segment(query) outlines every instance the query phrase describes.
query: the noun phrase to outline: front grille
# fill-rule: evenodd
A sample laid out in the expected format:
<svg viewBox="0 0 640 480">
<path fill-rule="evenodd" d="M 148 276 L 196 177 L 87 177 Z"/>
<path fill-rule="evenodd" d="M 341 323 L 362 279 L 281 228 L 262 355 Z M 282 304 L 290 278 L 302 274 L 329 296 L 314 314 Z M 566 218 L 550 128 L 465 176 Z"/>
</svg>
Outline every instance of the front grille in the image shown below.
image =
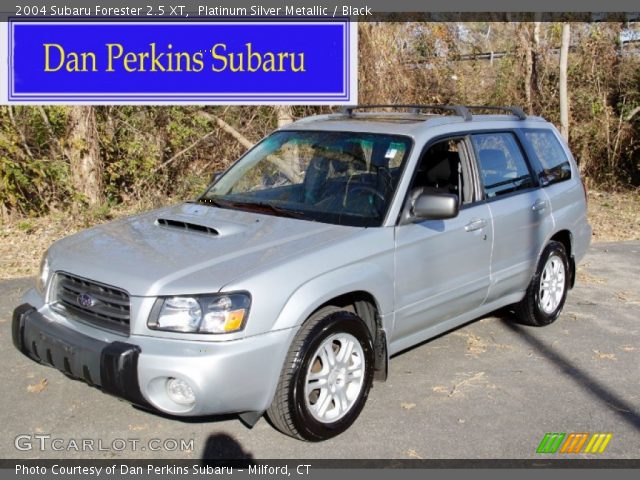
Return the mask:
<svg viewBox="0 0 640 480">
<path fill-rule="evenodd" d="M 56 299 L 58 304 L 74 315 L 77 319 L 100 327 L 128 334 L 130 319 L 130 304 L 129 295 L 123 290 L 82 278 L 59 272 L 56 278 Z"/>
</svg>

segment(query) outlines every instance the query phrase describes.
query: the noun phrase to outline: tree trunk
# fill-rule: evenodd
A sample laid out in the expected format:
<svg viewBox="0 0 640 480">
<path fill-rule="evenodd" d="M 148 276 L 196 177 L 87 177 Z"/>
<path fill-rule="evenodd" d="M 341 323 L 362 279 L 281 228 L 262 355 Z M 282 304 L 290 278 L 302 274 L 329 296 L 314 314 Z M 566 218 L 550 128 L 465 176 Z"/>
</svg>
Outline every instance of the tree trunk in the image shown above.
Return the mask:
<svg viewBox="0 0 640 480">
<path fill-rule="evenodd" d="M 73 184 L 77 192 L 83 196 L 89 205 L 96 205 L 102 202 L 102 169 L 96 125 L 95 108 L 91 106 L 72 106 L 69 112 L 67 128 L 66 154 L 70 162 Z"/>
<path fill-rule="evenodd" d="M 534 64 L 532 46 L 529 29 L 527 24 L 523 24 L 521 32 L 521 42 L 524 49 L 525 57 L 525 69 L 524 84 L 526 104 L 526 110 L 529 115 L 533 115 L 533 98 L 532 85 L 534 78 Z"/>
<path fill-rule="evenodd" d="M 569 139 L 569 106 L 567 82 L 568 68 L 568 60 L 570 37 L 570 23 L 563 23 L 562 30 L 562 38 L 560 54 L 560 68 L 559 89 L 560 113 L 561 133 L 567 142 Z"/>
<path fill-rule="evenodd" d="M 533 41 L 532 64 L 532 91 L 534 99 L 539 99 L 540 90 L 539 69 L 540 63 L 541 43 L 540 37 L 541 29 L 541 21 L 535 21 L 533 31 Z M 541 13 L 535 13 L 537 19 Z"/>
<path fill-rule="evenodd" d="M 536 21 L 534 23 L 534 33 L 533 37 L 536 50 L 539 50 L 540 44 L 540 43 L 541 21 L 537 20 L 541 14 L 537 13 L 535 15 Z"/>
<path fill-rule="evenodd" d="M 277 123 L 278 129 L 294 121 L 292 113 L 291 107 L 286 105 L 279 105 L 274 107 L 276 111 L 277 117 Z"/>
</svg>

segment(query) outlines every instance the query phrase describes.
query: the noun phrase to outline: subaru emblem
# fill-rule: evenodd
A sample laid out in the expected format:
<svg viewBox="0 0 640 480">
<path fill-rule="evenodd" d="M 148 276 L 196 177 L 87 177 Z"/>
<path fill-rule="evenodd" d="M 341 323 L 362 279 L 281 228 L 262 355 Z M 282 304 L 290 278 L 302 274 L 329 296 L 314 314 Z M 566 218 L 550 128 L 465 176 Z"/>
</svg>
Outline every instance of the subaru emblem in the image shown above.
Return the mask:
<svg viewBox="0 0 640 480">
<path fill-rule="evenodd" d="M 82 293 L 78 295 L 77 300 L 78 305 L 83 306 L 81 307 L 88 308 L 93 307 L 96 303 L 95 299 L 90 295 L 86 293 Z"/>
</svg>

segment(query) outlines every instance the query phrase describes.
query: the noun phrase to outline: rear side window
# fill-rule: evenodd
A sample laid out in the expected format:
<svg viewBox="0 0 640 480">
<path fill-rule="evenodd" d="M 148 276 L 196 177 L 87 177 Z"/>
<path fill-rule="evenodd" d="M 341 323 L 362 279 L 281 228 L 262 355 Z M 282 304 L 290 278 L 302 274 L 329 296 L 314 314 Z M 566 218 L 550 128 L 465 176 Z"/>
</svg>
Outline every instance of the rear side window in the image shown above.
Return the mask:
<svg viewBox="0 0 640 480">
<path fill-rule="evenodd" d="M 562 146 L 553 132 L 546 130 L 528 130 L 524 132 L 525 137 L 534 150 L 542 169 L 538 174 L 540 179 L 540 183 L 544 186 L 571 178 L 571 166 L 568 158 Z"/>
<path fill-rule="evenodd" d="M 484 189 L 485 197 L 492 198 L 532 187 L 533 181 L 530 171 L 513 133 L 500 133 L 478 134 L 471 136 L 476 151 Z"/>
</svg>

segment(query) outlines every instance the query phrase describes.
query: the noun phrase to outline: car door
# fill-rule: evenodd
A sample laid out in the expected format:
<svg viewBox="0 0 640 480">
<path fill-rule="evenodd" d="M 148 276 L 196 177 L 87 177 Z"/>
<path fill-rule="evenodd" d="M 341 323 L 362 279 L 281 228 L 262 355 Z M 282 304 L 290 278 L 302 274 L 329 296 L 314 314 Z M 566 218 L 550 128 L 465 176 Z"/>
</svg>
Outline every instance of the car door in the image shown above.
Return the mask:
<svg viewBox="0 0 640 480">
<path fill-rule="evenodd" d="M 443 220 L 426 220 L 397 226 L 395 231 L 396 253 L 396 313 L 392 340 L 399 349 L 431 336 L 429 330 L 443 322 L 480 306 L 486 297 L 489 285 L 491 249 L 493 238 L 490 208 L 482 202 L 475 201 L 472 192 L 466 191 L 473 188 L 472 171 L 469 167 L 467 150 L 471 148 L 465 139 L 456 141 L 460 152 L 462 184 L 459 194 L 463 199 L 458 216 Z"/>
<path fill-rule="evenodd" d="M 493 221 L 494 241 L 491 269 L 491 283 L 486 301 L 488 303 L 504 298 L 510 295 L 516 296 L 527 288 L 535 269 L 538 256 L 553 226 L 550 204 L 544 192 L 539 188 L 532 174 L 532 169 L 514 132 L 489 132 L 475 134 L 471 137 L 483 187 L 483 193 Z"/>
</svg>

